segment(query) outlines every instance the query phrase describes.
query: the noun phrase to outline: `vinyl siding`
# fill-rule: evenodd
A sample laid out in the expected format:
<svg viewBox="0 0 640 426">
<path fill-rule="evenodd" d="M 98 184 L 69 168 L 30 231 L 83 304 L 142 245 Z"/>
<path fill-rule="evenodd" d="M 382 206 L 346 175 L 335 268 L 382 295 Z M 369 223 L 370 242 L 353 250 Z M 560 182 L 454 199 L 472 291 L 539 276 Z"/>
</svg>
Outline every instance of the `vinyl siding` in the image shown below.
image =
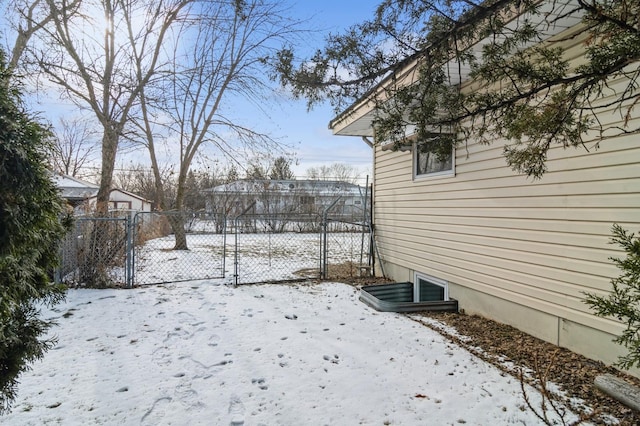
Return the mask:
<svg viewBox="0 0 640 426">
<path fill-rule="evenodd" d="M 585 148 L 552 148 L 547 163 L 548 171 L 540 181 L 517 174 L 508 168 L 502 154 L 505 141 L 497 141 L 488 146 L 469 141 L 455 150 L 455 176 L 412 178 L 412 152 L 393 152 L 376 149 L 374 161 L 375 206 L 374 211 L 378 246 L 383 260 L 392 271 L 410 270 L 429 274 L 470 290 L 501 299 L 606 333 L 619 334 L 622 324 L 593 316 L 583 301 L 585 291 L 603 293 L 609 290 L 611 278 L 620 274 L 609 258 L 624 255 L 616 246 L 609 244 L 612 224 L 617 223 L 634 232 L 640 231 L 640 135 L 626 135 L 600 140 L 594 132 Z M 599 112 L 599 120 L 612 125 L 622 125 L 626 111 L 610 110 Z M 580 63 L 583 49 L 579 39 L 564 38 L 573 44 L 566 46 L 567 55 L 575 64 Z M 640 118 L 636 107 L 629 126 L 640 127 Z M 613 81 L 612 88 L 622 88 L 625 81 Z M 548 335 L 547 330 L 537 330 L 540 336 Z M 603 97 L 602 105 L 612 100 Z"/>
<path fill-rule="evenodd" d="M 456 175 L 450 178 L 411 180 L 411 153 L 377 153 L 376 157 L 396 157 L 387 162 L 376 161 L 375 217 L 379 248 L 384 260 L 418 271 L 430 273 L 446 280 L 523 303 L 577 322 L 588 309 L 582 301 L 584 291 L 607 291 L 610 278 L 618 274 L 609 257 L 623 254 L 609 243 L 611 225 L 616 222 L 632 230 L 640 230 L 640 148 L 631 136 L 601 146 L 598 151 L 580 155 L 572 149 L 553 154 L 557 163 L 539 182 L 517 175 L 505 166 L 500 150 L 489 149 L 494 155 L 480 161 L 457 150 Z M 611 331 L 611 323 L 589 318 L 589 326 Z M 586 167 L 577 164 L 581 158 Z M 475 162 L 470 168 L 466 161 Z"/>
</svg>

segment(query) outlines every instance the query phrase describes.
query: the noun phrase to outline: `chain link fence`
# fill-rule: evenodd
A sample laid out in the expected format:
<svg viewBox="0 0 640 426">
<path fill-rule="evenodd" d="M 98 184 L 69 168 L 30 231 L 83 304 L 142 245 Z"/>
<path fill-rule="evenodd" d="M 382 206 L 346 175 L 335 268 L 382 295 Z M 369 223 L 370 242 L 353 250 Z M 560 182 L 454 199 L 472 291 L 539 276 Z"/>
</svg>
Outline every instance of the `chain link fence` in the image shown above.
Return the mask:
<svg viewBox="0 0 640 426">
<path fill-rule="evenodd" d="M 234 284 L 241 284 L 261 282 L 299 280 L 312 278 L 319 279 L 320 257 L 320 236 L 319 222 L 316 215 L 305 215 L 294 217 L 288 217 L 285 221 L 282 217 L 276 218 L 267 214 L 242 214 L 233 219 L 229 232 L 233 234 L 234 254 L 233 262 L 234 266 Z"/>
<path fill-rule="evenodd" d="M 126 286 L 130 281 L 130 270 L 128 266 L 128 252 L 130 220 L 128 216 L 121 218 L 101 218 L 85 217 L 77 218 L 73 228 L 67 235 L 61 247 L 61 256 L 60 265 L 56 272 L 56 281 L 70 285 L 76 285 L 83 284 L 88 286 L 100 288 L 115 285 Z"/>
<path fill-rule="evenodd" d="M 373 269 L 372 242 L 370 230 L 367 224 L 343 222 L 329 219 L 327 223 L 327 231 L 323 235 L 323 255 L 321 261 L 321 279 L 344 279 L 365 276 L 371 276 Z"/>
<path fill-rule="evenodd" d="M 347 212 L 339 196 L 325 208 L 315 213 L 301 214 L 276 215 L 268 213 L 257 214 L 248 212 L 255 210 L 253 204 L 248 207 L 232 221 L 229 232 L 234 234 L 234 284 L 310 279 L 341 279 L 372 275 L 373 270 L 372 236 L 367 207 L 370 203 L 363 203 L 363 210 L 356 211 L 351 207 Z"/>
<path fill-rule="evenodd" d="M 339 197 L 322 212 L 323 240 L 323 246 L 321 264 L 321 279 L 349 279 L 354 277 L 371 276 L 374 272 L 374 247 L 375 247 L 370 206 L 371 197 L 367 187 L 366 191 L 362 198 L 361 208 L 351 210 L 351 214 L 345 214 Z"/>
<path fill-rule="evenodd" d="M 68 284 L 94 287 L 143 285 L 194 280 L 227 278 L 234 284 L 317 279 L 340 279 L 372 274 L 373 268 L 373 239 L 365 208 L 362 215 L 345 214 L 338 197 L 331 205 L 316 213 L 255 213 L 255 206 L 249 206 L 242 213 L 231 218 L 199 212 L 128 212 L 121 217 L 105 218 L 77 218 L 73 231 L 69 233 L 61 250 L 61 265 L 56 274 L 57 280 Z"/>
</svg>

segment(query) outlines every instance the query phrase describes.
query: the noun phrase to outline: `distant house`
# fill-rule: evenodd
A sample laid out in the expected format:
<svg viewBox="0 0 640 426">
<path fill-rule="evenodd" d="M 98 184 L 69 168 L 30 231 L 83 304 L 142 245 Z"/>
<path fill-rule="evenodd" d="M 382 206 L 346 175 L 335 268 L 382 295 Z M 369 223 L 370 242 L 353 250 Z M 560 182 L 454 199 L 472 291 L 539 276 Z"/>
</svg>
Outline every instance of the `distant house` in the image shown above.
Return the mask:
<svg viewBox="0 0 640 426">
<path fill-rule="evenodd" d="M 364 212 L 365 188 L 350 183 L 337 181 L 301 180 L 271 180 L 249 179 L 240 180 L 210 188 L 202 191 L 205 196 L 206 204 L 205 210 L 209 214 L 223 214 L 231 218 L 244 212 L 252 214 L 289 214 L 293 215 L 320 214 L 327 208 L 332 216 L 348 217 L 360 221 Z"/>
<path fill-rule="evenodd" d="M 150 212 L 152 209 L 152 201 L 146 199 L 133 193 L 115 188 L 110 191 L 109 204 L 109 209 L 112 210 L 124 211 L 143 212 Z M 91 200 L 95 203 L 95 199 Z"/>
<path fill-rule="evenodd" d="M 623 134 L 614 138 L 602 139 L 594 133 L 593 144 L 599 143 L 598 149 L 591 152 L 554 148 L 549 151 L 547 162 L 548 171 L 542 179 L 533 181 L 515 173 L 505 163 L 502 150 L 507 141 L 496 140 L 491 146 L 470 139 L 452 151 L 448 158 L 443 159 L 421 149 L 415 135 L 407 128 L 407 146 L 399 150 L 390 150 L 383 140 L 374 140 L 374 217 L 377 243 L 386 273 L 396 281 L 412 281 L 417 287 L 426 283 L 444 288 L 443 294 L 458 300 L 460 308 L 471 314 L 479 314 L 514 326 L 537 337 L 607 363 L 614 362 L 625 349 L 611 342 L 625 327 L 621 322 L 595 316 L 584 302 L 585 292 L 604 294 L 611 289 L 610 279 L 621 274 L 608 258 L 625 255 L 609 243 L 613 222 L 633 231 L 640 229 L 640 144 L 637 135 Z M 334 134 L 375 138 L 373 124 L 377 113 L 371 97 L 396 81 L 389 78 L 329 123 Z M 554 18 L 547 43 L 553 43 L 578 65 L 585 54 L 586 35 L 576 36 L 581 17 L 567 14 Z M 621 119 L 610 91 L 597 100 L 599 122 L 615 126 Z M 462 91 L 477 90 L 466 69 L 456 69 Z M 640 124 L 640 110 L 636 107 L 627 118 L 633 129 Z M 415 63 L 408 63 L 397 74 L 413 78 Z M 626 87 L 618 81 L 616 87 Z"/>
<path fill-rule="evenodd" d="M 60 192 L 61 196 L 74 210 L 75 214 L 84 214 L 89 213 L 95 209 L 96 199 L 99 189 L 98 185 L 70 176 L 54 173 L 53 179 Z M 152 202 L 130 192 L 114 188 L 111 190 L 109 200 L 109 211 L 150 212 L 152 208 Z"/>
<path fill-rule="evenodd" d="M 52 178 L 59 190 L 62 198 L 66 200 L 69 205 L 73 208 L 76 213 L 85 211 L 88 206 L 88 201 L 96 196 L 99 189 L 98 185 L 70 176 L 56 173 L 52 173 Z"/>
</svg>

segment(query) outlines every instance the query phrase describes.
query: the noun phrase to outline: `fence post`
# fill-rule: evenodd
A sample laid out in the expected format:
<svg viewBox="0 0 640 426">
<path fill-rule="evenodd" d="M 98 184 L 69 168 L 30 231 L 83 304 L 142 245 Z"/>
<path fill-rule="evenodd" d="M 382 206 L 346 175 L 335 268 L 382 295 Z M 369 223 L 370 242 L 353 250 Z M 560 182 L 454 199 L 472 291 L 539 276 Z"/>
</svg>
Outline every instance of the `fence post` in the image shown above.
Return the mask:
<svg viewBox="0 0 640 426">
<path fill-rule="evenodd" d="M 132 250 L 134 246 L 132 239 L 134 234 L 132 226 L 133 222 L 129 213 L 125 218 L 125 239 L 126 243 L 125 250 L 126 254 L 125 261 L 125 279 L 126 285 L 129 289 L 133 287 L 133 268 L 132 270 L 133 259 Z"/>
<path fill-rule="evenodd" d="M 327 236 L 328 220 L 328 213 L 337 203 L 343 196 L 339 196 L 323 211 L 322 220 L 322 224 L 323 230 L 324 240 L 321 244 L 322 248 L 321 249 L 323 252 L 321 256 L 321 279 L 328 279 L 328 258 L 327 254 L 328 250 Z"/>
<path fill-rule="evenodd" d="M 238 262 L 238 222 L 239 216 L 234 217 L 234 285 L 237 286 L 238 284 L 238 271 L 239 267 Z"/>
<path fill-rule="evenodd" d="M 226 213 L 223 217 L 224 222 L 223 225 L 222 232 L 223 236 L 222 253 L 222 278 L 225 278 L 226 274 L 226 254 L 227 232 L 227 216 Z"/>
<path fill-rule="evenodd" d="M 131 285 L 135 284 L 136 280 L 136 261 L 137 263 L 136 254 L 136 243 L 139 237 L 137 232 L 139 231 L 138 226 L 140 220 L 144 220 L 144 216 L 142 212 L 138 212 L 134 215 L 132 223 L 131 242 L 132 242 L 131 249 L 131 269 L 132 273 L 131 280 Z"/>
<path fill-rule="evenodd" d="M 319 275 L 320 279 L 324 279 L 324 261 L 323 257 L 324 253 L 324 242 L 326 237 L 325 215 L 324 210 L 321 217 L 320 230 L 320 234 L 319 257 Z"/>
<path fill-rule="evenodd" d="M 363 198 L 363 225 L 367 223 L 367 216 L 368 212 L 367 210 L 368 198 L 369 194 L 368 192 L 369 186 L 368 182 L 369 178 L 368 174 L 366 178 L 365 190 L 365 194 Z M 364 264 L 363 263 L 364 242 L 365 234 L 365 228 L 366 227 L 362 226 L 361 246 L 360 253 L 360 265 Z M 371 266 L 370 257 L 368 260 L 368 265 Z"/>
</svg>

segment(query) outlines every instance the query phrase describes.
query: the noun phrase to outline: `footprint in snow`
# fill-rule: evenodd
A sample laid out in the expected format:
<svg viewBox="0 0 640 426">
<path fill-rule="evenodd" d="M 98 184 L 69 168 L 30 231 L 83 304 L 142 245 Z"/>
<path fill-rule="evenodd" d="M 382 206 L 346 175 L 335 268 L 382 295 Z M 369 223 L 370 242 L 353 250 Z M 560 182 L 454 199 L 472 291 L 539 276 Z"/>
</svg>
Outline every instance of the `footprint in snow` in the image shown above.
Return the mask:
<svg viewBox="0 0 640 426">
<path fill-rule="evenodd" d="M 154 426 L 162 423 L 166 419 L 164 419 L 168 406 L 172 400 L 170 397 L 163 397 L 158 399 L 154 402 L 152 406 L 143 416 L 141 420 L 141 425 L 145 425 Z"/>
<path fill-rule="evenodd" d="M 114 295 L 108 295 L 110 296 L 106 296 L 98 298 L 97 300 L 102 300 L 116 298 L 116 296 Z"/>
<path fill-rule="evenodd" d="M 324 355 L 323 358 L 324 360 L 329 361 L 335 364 L 338 364 L 339 362 L 339 356 L 337 355 L 335 355 L 332 357 L 328 355 Z"/>
<path fill-rule="evenodd" d="M 175 387 L 175 395 L 178 401 L 179 401 L 185 406 L 189 409 L 196 409 L 204 407 L 204 404 L 199 400 L 198 393 L 192 389 L 190 383 L 184 382 Z"/>
<path fill-rule="evenodd" d="M 253 379 L 252 380 L 252 384 L 256 385 L 262 390 L 267 390 L 268 388 L 268 387 L 265 382 L 265 379 L 263 378 L 255 378 Z"/>
<path fill-rule="evenodd" d="M 230 421 L 229 426 L 240 426 L 244 425 L 244 415 L 245 409 L 243 403 L 239 397 L 234 395 L 231 398 L 228 411 L 230 416 Z"/>
<path fill-rule="evenodd" d="M 167 332 L 165 339 L 164 338 L 163 343 L 167 343 L 171 340 L 178 338 L 183 340 L 187 340 L 192 337 L 192 333 L 189 332 L 179 327 L 175 327 L 174 330 Z"/>
<path fill-rule="evenodd" d="M 162 346 L 152 351 L 152 359 L 156 364 L 161 365 L 167 365 L 171 363 L 171 354 L 166 346 Z"/>
<path fill-rule="evenodd" d="M 181 311 L 176 314 L 179 323 L 192 323 L 196 321 L 196 319 L 193 315 L 189 313 L 184 311 Z"/>
<path fill-rule="evenodd" d="M 287 362 L 284 360 L 283 359 L 285 355 L 282 353 L 280 353 L 277 355 L 280 360 L 279 365 L 280 367 L 284 367 L 288 366 L 288 362 Z"/>
</svg>

